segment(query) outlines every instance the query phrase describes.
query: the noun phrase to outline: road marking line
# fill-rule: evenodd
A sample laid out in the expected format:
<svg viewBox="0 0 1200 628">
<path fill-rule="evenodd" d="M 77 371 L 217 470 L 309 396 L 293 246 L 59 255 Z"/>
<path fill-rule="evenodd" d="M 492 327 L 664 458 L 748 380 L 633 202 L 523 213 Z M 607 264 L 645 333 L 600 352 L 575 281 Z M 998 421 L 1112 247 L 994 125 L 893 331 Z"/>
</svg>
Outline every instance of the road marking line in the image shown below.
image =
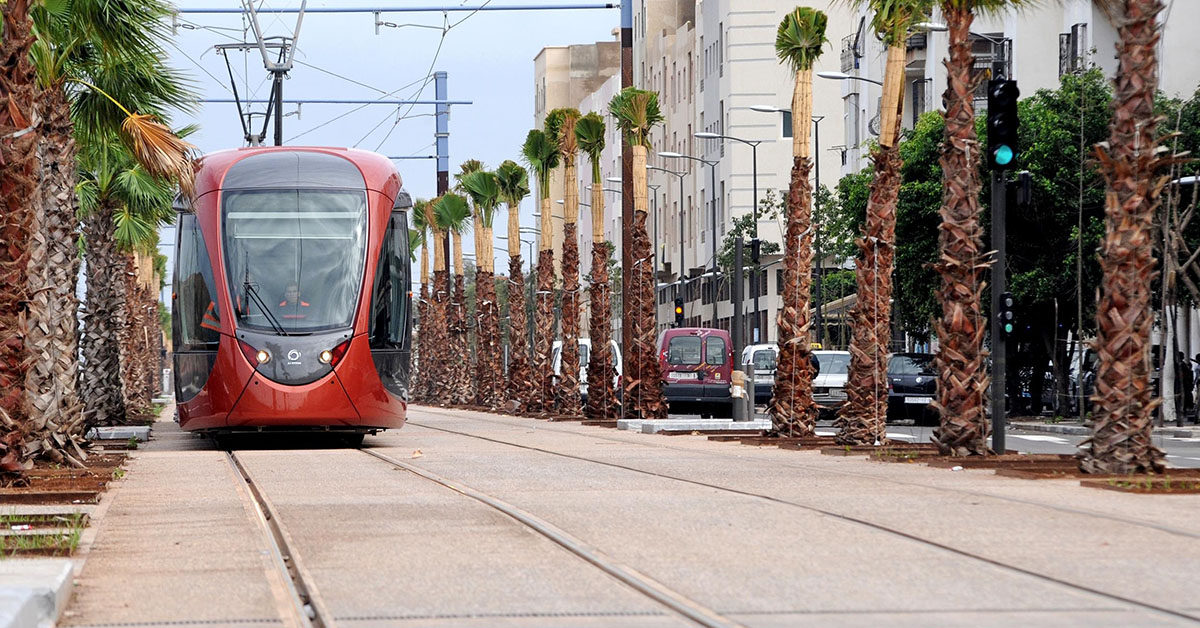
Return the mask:
<svg viewBox="0 0 1200 628">
<path fill-rule="evenodd" d="M 1049 442 L 1059 444 L 1068 444 L 1071 442 L 1064 438 L 1054 436 L 1036 435 L 1023 435 L 1011 434 L 1011 438 L 1016 438 L 1035 441 Z"/>
</svg>

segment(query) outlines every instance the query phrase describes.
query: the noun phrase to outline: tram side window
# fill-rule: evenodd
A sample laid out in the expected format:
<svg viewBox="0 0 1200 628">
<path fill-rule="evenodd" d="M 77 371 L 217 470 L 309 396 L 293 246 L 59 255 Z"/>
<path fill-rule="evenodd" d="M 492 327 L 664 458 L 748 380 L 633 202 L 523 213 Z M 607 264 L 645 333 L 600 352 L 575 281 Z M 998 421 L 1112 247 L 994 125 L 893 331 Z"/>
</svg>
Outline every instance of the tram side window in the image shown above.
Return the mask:
<svg viewBox="0 0 1200 628">
<path fill-rule="evenodd" d="M 404 212 L 393 212 L 384 235 L 372 293 L 371 320 L 369 336 L 371 349 L 379 350 L 407 348 L 409 333 L 409 313 L 411 305 L 409 294 L 410 260 L 407 219 Z"/>
<path fill-rule="evenodd" d="M 215 299 L 216 293 L 213 272 L 203 237 L 194 215 L 181 214 L 179 224 L 179 244 L 176 270 L 174 275 L 173 330 L 174 349 L 178 351 L 201 350 L 215 350 L 220 340 L 220 309 Z"/>
</svg>

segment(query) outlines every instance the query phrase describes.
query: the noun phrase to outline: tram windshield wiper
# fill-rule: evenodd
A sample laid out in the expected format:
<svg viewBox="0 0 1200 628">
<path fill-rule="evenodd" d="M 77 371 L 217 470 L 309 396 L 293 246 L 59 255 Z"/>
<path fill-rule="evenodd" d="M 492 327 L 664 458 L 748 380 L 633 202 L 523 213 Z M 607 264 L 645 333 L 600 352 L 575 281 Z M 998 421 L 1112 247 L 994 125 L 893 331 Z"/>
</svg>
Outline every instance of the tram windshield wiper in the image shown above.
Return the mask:
<svg viewBox="0 0 1200 628">
<path fill-rule="evenodd" d="M 283 336 L 289 335 L 285 328 L 284 328 L 266 305 L 257 292 L 256 288 L 252 285 L 247 277 L 243 284 L 244 292 L 259 307 L 274 331 Z"/>
</svg>

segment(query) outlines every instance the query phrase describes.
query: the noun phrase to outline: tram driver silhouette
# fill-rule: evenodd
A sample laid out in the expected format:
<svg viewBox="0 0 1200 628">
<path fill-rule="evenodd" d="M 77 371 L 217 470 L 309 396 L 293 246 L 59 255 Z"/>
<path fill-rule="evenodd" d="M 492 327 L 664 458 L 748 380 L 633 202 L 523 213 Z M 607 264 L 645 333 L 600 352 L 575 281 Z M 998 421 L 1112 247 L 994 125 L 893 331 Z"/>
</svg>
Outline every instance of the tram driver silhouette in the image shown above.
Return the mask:
<svg viewBox="0 0 1200 628">
<path fill-rule="evenodd" d="M 279 301 L 278 308 L 281 319 L 290 320 L 302 320 L 306 318 L 310 309 L 310 303 L 300 299 L 300 291 L 297 283 L 291 281 L 286 287 L 283 300 Z"/>
</svg>

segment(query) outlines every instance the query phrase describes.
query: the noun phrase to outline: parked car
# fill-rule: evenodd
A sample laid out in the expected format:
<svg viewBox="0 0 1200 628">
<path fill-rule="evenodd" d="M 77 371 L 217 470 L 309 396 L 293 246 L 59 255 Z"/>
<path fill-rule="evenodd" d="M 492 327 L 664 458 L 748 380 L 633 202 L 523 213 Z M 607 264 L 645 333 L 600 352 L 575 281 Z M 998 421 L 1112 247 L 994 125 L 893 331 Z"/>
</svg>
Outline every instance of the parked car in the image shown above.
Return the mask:
<svg viewBox="0 0 1200 628">
<path fill-rule="evenodd" d="M 753 344 L 744 348 L 739 366 L 743 364 L 752 363 L 754 367 L 755 393 L 755 403 L 760 405 L 768 403 L 771 399 L 774 382 L 778 352 L 778 347 L 776 343 Z"/>
<path fill-rule="evenodd" d="M 660 335 L 658 343 L 660 364 L 664 386 L 664 392 L 670 411 L 674 413 L 681 413 L 691 410 L 710 416 L 730 416 L 732 412 L 732 400 L 730 386 L 733 368 L 732 343 L 728 332 L 720 329 L 698 328 L 676 328 L 664 330 Z"/>
<path fill-rule="evenodd" d="M 817 358 L 820 365 L 819 372 L 813 383 L 813 399 L 820 407 L 820 419 L 826 419 L 831 418 L 846 400 L 845 386 L 847 381 L 850 356 L 848 351 L 819 350 L 813 352 Z"/>
<path fill-rule="evenodd" d="M 590 357 L 591 343 L 589 338 L 578 338 L 580 367 L 579 374 L 580 397 L 586 402 L 588 391 L 587 367 Z M 613 384 L 619 399 L 620 391 L 619 379 L 622 372 L 622 361 L 620 347 L 615 341 L 610 339 L 610 350 L 613 356 L 614 366 L 614 379 Z M 556 384 L 561 371 L 562 340 L 555 340 L 552 347 L 552 367 Z"/>
<path fill-rule="evenodd" d="M 930 406 L 934 399 L 937 385 L 933 354 L 925 353 L 898 353 L 890 356 L 888 364 L 888 419 L 912 419 L 919 425 L 936 423 L 937 416 Z"/>
</svg>

